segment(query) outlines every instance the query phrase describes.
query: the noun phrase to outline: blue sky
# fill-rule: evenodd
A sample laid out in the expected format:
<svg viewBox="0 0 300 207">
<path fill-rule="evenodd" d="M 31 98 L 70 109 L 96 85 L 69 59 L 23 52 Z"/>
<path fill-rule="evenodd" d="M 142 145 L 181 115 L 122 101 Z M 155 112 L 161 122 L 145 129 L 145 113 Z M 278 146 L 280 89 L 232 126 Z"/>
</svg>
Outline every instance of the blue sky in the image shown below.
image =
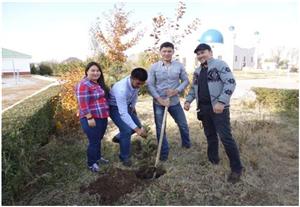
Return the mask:
<svg viewBox="0 0 300 207">
<path fill-rule="evenodd" d="M 34 61 L 49 60 L 56 60 L 60 61 L 71 56 L 83 59 L 90 55 L 89 38 L 88 32 L 90 27 L 97 17 L 101 17 L 103 12 L 109 12 L 113 7 L 113 1 L 107 1 L 87 3 L 80 2 L 50 3 L 38 2 L 24 3 L 20 1 L 13 3 L 7 1 L 2 3 L 2 47 L 12 49 L 32 55 Z M 237 33 L 237 41 L 242 45 L 248 46 L 255 31 L 259 31 L 261 40 L 262 47 L 266 50 L 276 46 L 297 47 L 294 40 L 299 37 L 299 19 L 298 14 L 299 8 L 298 1 L 294 0 L 249 0 L 219 1 L 217 0 L 187 1 L 187 12 L 184 18 L 184 22 L 188 22 L 197 17 L 201 20 L 202 24 L 196 34 L 190 37 L 192 44 L 197 40 L 206 29 L 215 28 L 225 32 L 230 25 L 234 25 Z M 173 17 L 174 11 L 177 5 L 177 1 L 160 1 L 154 0 L 150 2 L 129 1 L 125 2 L 125 10 L 133 12 L 130 17 L 131 22 L 141 21 L 142 22 L 139 28 L 145 28 L 147 32 L 151 31 L 151 18 L 160 13 L 166 16 Z M 140 44 L 131 49 L 128 53 L 134 53 L 144 50 L 150 44 L 146 33 L 145 38 L 140 41 Z"/>
</svg>

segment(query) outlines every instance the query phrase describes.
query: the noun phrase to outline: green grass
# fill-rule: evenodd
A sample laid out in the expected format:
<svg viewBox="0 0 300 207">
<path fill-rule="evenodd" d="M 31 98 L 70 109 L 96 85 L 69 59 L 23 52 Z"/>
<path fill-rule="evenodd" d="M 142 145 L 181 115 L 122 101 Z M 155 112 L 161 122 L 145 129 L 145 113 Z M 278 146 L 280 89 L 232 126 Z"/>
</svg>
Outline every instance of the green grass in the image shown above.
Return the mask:
<svg viewBox="0 0 300 207">
<path fill-rule="evenodd" d="M 58 94 L 58 87 L 53 87 L 26 100 L 22 103 L 7 111 L 2 114 L 2 193 L 2 204 L 12 204 L 19 196 L 19 192 L 23 190 L 26 186 L 28 182 L 32 182 L 37 179 L 41 179 L 45 177 L 39 178 L 35 178 L 35 176 L 32 172 L 32 168 L 37 164 L 35 159 L 40 147 L 48 143 L 49 137 L 53 130 L 53 125 L 52 118 L 53 114 L 51 98 Z"/>
<path fill-rule="evenodd" d="M 193 111 L 186 113 L 188 119 L 193 146 L 190 150 L 180 148 L 179 132 L 174 122 L 169 115 L 168 120 L 167 132 L 171 149 L 169 160 L 163 164 L 168 172 L 158 179 L 152 181 L 145 187 L 139 187 L 133 192 L 124 196 L 112 205 L 298 205 L 298 125 L 291 122 L 287 116 L 284 120 L 276 114 L 270 114 L 250 108 L 243 108 L 238 102 L 232 104 L 232 123 L 233 133 L 241 151 L 241 158 L 247 170 L 241 182 L 234 185 L 227 183 L 226 179 L 229 172 L 229 165 L 222 144 L 220 148 L 221 163 L 217 166 L 211 165 L 207 160 L 206 152 L 207 144 L 200 124 L 196 119 L 196 115 Z M 80 128 L 77 133 L 61 137 L 52 137 L 49 144 L 41 148 L 39 161 L 42 167 L 37 169 L 39 177 L 21 194 L 21 199 L 14 204 L 19 205 L 98 205 L 99 196 L 79 193 L 80 186 L 86 186 L 97 179 L 102 173 L 106 172 L 111 168 L 123 168 L 118 160 L 118 145 L 111 143 L 110 139 L 118 130 L 111 124 L 103 141 L 103 155 L 111 160 L 110 164 L 102 169 L 99 175 L 92 173 L 86 169 L 86 148 L 87 140 Z M 149 138 L 155 141 L 152 109 L 148 99 L 142 99 L 137 111 L 141 114 L 143 124 L 150 126 L 152 133 Z M 137 166 L 138 160 L 134 159 L 134 170 Z"/>
<path fill-rule="evenodd" d="M 212 166 L 207 162 L 206 151 L 206 143 L 205 138 L 197 125 L 194 121 L 192 127 L 190 122 L 191 132 L 193 139 L 194 146 L 190 151 L 181 149 L 176 127 L 168 128 L 171 145 L 170 161 L 166 163 L 167 174 L 153 184 L 149 188 L 135 194 L 126 196 L 122 201 L 118 202 L 119 205 L 297 205 L 298 201 L 298 156 L 298 133 L 297 126 L 284 123 L 277 123 L 273 120 L 262 119 L 246 120 L 244 115 L 242 120 L 232 122 L 233 132 L 240 147 L 242 160 L 246 168 L 246 172 L 242 182 L 235 185 L 231 185 L 225 181 L 229 171 L 228 161 L 224 152 L 223 147 L 221 147 L 221 162 L 219 166 Z"/>
<path fill-rule="evenodd" d="M 41 149 L 38 158 L 39 165 L 34 170 L 36 177 L 30 185 L 28 185 L 26 190 L 22 196 L 24 198 L 16 204 L 21 205 L 69 205 L 73 202 L 81 202 L 78 197 L 79 189 L 81 185 L 87 182 L 91 182 L 96 177 L 87 170 L 86 163 L 86 142 L 85 137 L 79 130 L 79 133 L 70 134 L 63 137 L 52 137 L 50 143 Z"/>
</svg>

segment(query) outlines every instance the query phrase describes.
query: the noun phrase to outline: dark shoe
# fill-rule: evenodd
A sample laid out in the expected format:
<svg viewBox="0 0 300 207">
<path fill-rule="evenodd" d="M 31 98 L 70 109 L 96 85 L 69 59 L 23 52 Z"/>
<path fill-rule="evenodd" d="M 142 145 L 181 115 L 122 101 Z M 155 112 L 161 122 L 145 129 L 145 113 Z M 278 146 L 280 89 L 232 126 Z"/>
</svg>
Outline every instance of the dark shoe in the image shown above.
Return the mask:
<svg viewBox="0 0 300 207">
<path fill-rule="evenodd" d="M 119 140 L 115 135 L 112 140 L 112 142 L 117 143 L 119 143 Z"/>
<path fill-rule="evenodd" d="M 191 145 L 182 145 L 182 148 L 190 149 L 191 147 Z"/>
<path fill-rule="evenodd" d="M 122 162 L 123 166 L 130 167 L 132 166 L 132 164 L 131 160 L 123 160 Z"/>
<path fill-rule="evenodd" d="M 161 156 L 160 159 L 160 161 L 167 161 L 168 159 L 168 157 L 166 156 Z"/>
<path fill-rule="evenodd" d="M 214 165 L 218 165 L 220 161 L 221 160 L 208 160 Z"/>
<path fill-rule="evenodd" d="M 234 184 L 240 181 L 242 179 L 240 179 L 242 175 L 242 171 L 238 173 L 239 172 L 234 172 L 232 170 L 228 177 L 227 181 L 233 184 Z"/>
</svg>

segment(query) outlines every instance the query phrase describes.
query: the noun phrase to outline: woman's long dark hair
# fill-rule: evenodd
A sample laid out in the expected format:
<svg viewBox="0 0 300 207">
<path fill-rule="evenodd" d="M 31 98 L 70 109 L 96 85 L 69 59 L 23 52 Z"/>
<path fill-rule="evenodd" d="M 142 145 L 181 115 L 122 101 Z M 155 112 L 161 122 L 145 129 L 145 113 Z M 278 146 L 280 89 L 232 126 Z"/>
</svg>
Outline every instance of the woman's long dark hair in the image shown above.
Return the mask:
<svg viewBox="0 0 300 207">
<path fill-rule="evenodd" d="M 103 74 L 101 66 L 98 63 L 94 62 L 89 62 L 86 67 L 85 70 L 85 75 L 87 78 L 87 73 L 90 68 L 95 65 L 97 68 L 98 66 L 98 68 L 101 73 L 100 77 L 97 80 L 97 82 L 102 88 L 105 92 L 105 96 L 108 97 L 109 93 L 109 90 L 105 83 L 104 76 L 104 74 Z"/>
</svg>

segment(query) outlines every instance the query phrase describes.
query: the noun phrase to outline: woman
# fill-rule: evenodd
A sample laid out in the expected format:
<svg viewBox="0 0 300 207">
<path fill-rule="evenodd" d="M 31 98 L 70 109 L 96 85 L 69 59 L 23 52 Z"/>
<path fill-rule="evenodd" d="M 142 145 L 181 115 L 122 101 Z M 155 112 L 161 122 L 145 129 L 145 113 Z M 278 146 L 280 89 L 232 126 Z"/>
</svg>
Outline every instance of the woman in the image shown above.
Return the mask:
<svg viewBox="0 0 300 207">
<path fill-rule="evenodd" d="M 91 62 L 86 66 L 85 73 L 85 77 L 77 84 L 76 89 L 76 94 L 79 108 L 80 122 L 83 129 L 88 138 L 89 142 L 87 150 L 87 162 L 89 169 L 93 172 L 97 172 L 100 170 L 99 165 L 101 163 L 108 163 L 108 161 L 101 157 L 101 140 L 105 133 L 107 126 L 107 119 L 109 115 L 109 107 L 106 98 L 108 94 L 108 91 L 105 85 L 103 74 L 101 68 L 99 64 L 95 62 Z"/>
</svg>

